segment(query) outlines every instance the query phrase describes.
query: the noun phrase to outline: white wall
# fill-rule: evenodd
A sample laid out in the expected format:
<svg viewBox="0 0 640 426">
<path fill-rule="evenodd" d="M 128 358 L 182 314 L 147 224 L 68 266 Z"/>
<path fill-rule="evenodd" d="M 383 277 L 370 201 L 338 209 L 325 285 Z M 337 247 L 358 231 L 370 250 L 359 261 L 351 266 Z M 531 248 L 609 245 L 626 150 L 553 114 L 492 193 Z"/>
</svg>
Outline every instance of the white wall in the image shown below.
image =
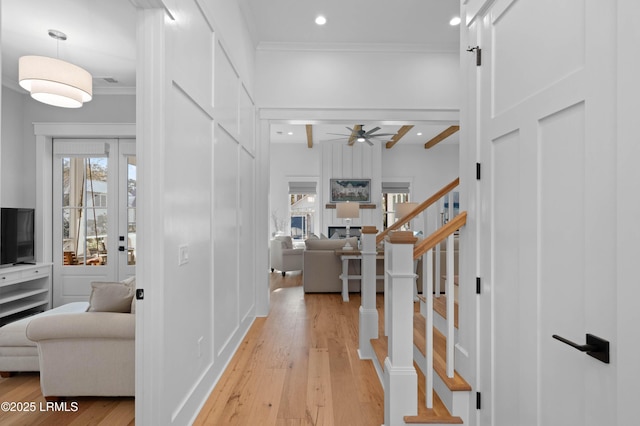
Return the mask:
<svg viewBox="0 0 640 426">
<path fill-rule="evenodd" d="M 256 57 L 257 75 L 257 103 L 262 108 L 356 108 L 419 109 L 423 108 L 442 109 L 458 109 L 459 82 L 458 78 L 459 60 L 457 53 L 441 53 L 392 51 L 364 52 L 329 50 L 259 50 Z"/>
<path fill-rule="evenodd" d="M 2 96 L 2 136 L 0 148 L 2 152 L 2 167 L 0 171 L 2 185 L 0 203 L 5 206 L 35 207 L 36 185 L 35 179 L 36 153 L 33 123 L 135 123 L 135 95 L 96 95 L 92 101 L 87 103 L 80 109 L 68 109 L 55 107 L 43 104 L 32 99 L 25 93 L 19 93 L 3 85 Z"/>
<path fill-rule="evenodd" d="M 255 111 L 251 89 L 253 85 L 252 50 L 236 1 L 166 1 L 175 20 L 168 20 L 159 9 L 139 12 L 138 110 L 146 117 L 139 123 L 138 146 L 140 154 L 139 172 L 143 178 L 139 199 L 140 209 L 149 221 L 140 231 L 144 246 L 140 250 L 138 269 L 139 285 L 145 288 L 145 299 L 142 306 L 143 336 L 137 347 L 137 367 L 141 384 L 137 390 L 136 422 L 144 424 L 191 424 L 256 316 L 256 209 L 256 181 L 259 177 L 255 138 Z M 189 262 L 179 266 L 178 255 L 181 246 L 188 248 Z M 144 353 L 155 353 L 151 363 Z"/>
</svg>

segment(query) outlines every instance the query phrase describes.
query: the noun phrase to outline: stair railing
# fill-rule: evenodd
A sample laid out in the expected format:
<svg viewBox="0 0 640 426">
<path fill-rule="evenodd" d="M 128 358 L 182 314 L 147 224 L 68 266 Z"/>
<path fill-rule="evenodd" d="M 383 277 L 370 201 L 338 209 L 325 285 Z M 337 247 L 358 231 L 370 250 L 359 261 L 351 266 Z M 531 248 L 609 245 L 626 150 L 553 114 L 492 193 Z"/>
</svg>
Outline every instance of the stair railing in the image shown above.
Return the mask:
<svg viewBox="0 0 640 426">
<path fill-rule="evenodd" d="M 433 249 L 446 239 L 446 288 L 445 292 L 447 296 L 446 315 L 447 342 L 446 347 L 446 375 L 450 378 L 454 378 L 455 364 L 454 350 L 455 346 L 455 313 L 454 280 L 455 273 L 454 268 L 454 233 L 466 224 L 467 211 L 461 213 L 414 247 L 413 259 L 423 258 L 423 295 L 425 295 L 425 309 L 421 312 L 426 319 L 426 332 L 425 339 L 427 343 L 426 348 L 425 376 L 426 382 L 426 408 L 433 408 L 433 393 L 434 379 L 433 356 L 433 336 L 434 320 L 433 297 L 434 292 L 433 273 Z"/>
<path fill-rule="evenodd" d="M 441 199 L 459 185 L 459 178 L 457 178 L 446 185 L 437 192 L 420 204 L 408 214 L 397 221 L 379 234 L 376 238 L 376 244 L 380 244 L 389 233 L 397 230 L 420 214 L 429 207 Z M 448 203 L 451 205 L 454 203 Z"/>
</svg>

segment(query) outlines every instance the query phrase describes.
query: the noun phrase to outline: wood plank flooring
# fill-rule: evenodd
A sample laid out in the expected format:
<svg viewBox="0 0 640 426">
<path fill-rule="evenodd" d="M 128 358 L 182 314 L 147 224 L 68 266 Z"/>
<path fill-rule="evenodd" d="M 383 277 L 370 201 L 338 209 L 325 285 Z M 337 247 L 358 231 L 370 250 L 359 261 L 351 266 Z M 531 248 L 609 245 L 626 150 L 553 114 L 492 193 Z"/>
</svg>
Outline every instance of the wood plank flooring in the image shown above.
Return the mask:
<svg viewBox="0 0 640 426">
<path fill-rule="evenodd" d="M 29 411 L 20 412 L 0 410 L 0 425 L 6 426 L 29 425 L 56 426 L 83 426 L 88 425 L 121 426 L 134 425 L 134 419 L 135 411 L 134 398 L 96 398 L 92 397 L 70 398 L 66 400 L 67 411 L 54 411 L 52 407 L 48 406 L 41 392 L 38 373 L 20 373 L 8 378 L 0 378 L 0 402 L 26 403 Z M 77 403 L 77 411 L 72 411 L 72 402 Z"/>
<path fill-rule="evenodd" d="M 284 278 L 277 272 L 271 274 L 271 311 L 269 317 L 256 320 L 196 420 L 195 425 L 264 425 L 287 426 L 302 425 L 369 426 L 383 423 L 384 394 L 371 361 L 361 361 L 358 356 L 358 316 L 360 301 L 360 294 L 352 294 L 348 303 L 342 302 L 340 294 L 303 294 L 301 275 L 288 273 Z M 102 425 L 109 426 L 134 425 L 134 398 L 75 398 L 67 401 L 78 401 L 78 412 L 0 412 L 0 424 L 4 426 L 25 425 Z M 38 374 L 24 373 L 8 378 L 0 378 L 0 401 L 29 402 L 46 403 L 41 394 Z"/>
<path fill-rule="evenodd" d="M 367 425 L 382 424 L 384 399 L 382 388 L 371 361 L 361 361 L 358 356 L 358 317 L 360 298 L 358 294 L 352 294 L 349 302 L 343 302 L 340 294 L 304 294 L 301 285 L 301 276 L 288 274 L 284 278 L 277 272 L 272 274 L 271 311 L 269 317 L 257 319 L 196 419 L 195 425 L 269 425 L 282 426 L 305 425 Z"/>
</svg>

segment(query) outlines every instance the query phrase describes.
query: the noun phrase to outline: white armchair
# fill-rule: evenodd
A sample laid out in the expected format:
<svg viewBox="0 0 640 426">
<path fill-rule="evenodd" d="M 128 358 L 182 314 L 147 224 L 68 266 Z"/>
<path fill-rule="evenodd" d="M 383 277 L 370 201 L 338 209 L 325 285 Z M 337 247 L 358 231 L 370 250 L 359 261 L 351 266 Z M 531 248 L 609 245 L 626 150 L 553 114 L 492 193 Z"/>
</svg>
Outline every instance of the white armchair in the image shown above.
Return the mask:
<svg viewBox="0 0 640 426">
<path fill-rule="evenodd" d="M 277 270 L 281 271 L 283 278 L 287 271 L 298 271 L 303 269 L 303 256 L 304 248 L 293 248 L 292 240 L 290 236 L 276 236 L 270 243 L 271 271 Z"/>
</svg>

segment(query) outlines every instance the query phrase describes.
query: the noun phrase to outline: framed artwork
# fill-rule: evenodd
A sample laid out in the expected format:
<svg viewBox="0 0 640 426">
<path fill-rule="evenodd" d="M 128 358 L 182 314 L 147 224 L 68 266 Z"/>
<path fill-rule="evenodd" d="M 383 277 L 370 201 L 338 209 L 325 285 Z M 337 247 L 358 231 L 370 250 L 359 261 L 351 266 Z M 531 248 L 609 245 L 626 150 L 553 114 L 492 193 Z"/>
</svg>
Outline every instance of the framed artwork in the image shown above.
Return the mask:
<svg viewBox="0 0 640 426">
<path fill-rule="evenodd" d="M 351 202 L 370 203 L 371 201 L 371 179 L 330 179 L 330 202 L 333 203 L 349 201 Z"/>
</svg>

